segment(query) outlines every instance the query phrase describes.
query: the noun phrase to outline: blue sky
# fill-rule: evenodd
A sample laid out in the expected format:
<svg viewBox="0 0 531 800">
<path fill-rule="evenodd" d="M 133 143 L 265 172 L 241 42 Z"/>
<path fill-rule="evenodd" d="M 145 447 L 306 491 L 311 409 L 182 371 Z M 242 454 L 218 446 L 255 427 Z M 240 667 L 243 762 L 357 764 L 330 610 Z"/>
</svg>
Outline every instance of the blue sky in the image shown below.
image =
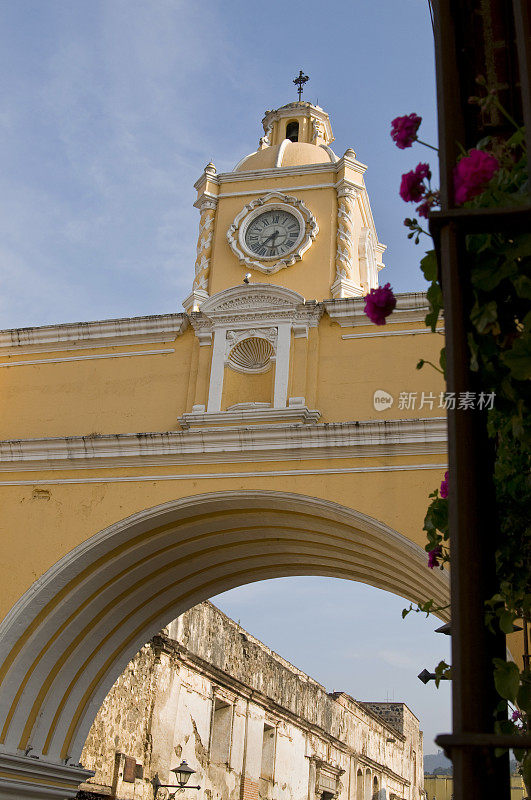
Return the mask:
<svg viewBox="0 0 531 800">
<path fill-rule="evenodd" d="M 413 211 L 398 198 L 400 176 L 421 161 L 433 161 L 433 153 L 420 147 L 400 152 L 389 137 L 390 120 L 413 111 L 423 116 L 422 139 L 436 143 L 435 100 L 432 36 L 426 0 L 279 1 L 233 0 L 0 0 L 0 328 L 176 312 L 191 288 L 198 222 L 193 185 L 210 159 L 223 172 L 257 147 L 264 111 L 297 99 L 292 80 L 301 68 L 310 76 L 304 96 L 330 113 L 338 155 L 351 146 L 368 168 L 366 178 L 379 237 L 388 246 L 382 278 L 399 291 L 422 290 L 425 285 L 417 264 L 424 250 L 408 241 L 402 219 Z M 435 751 L 430 740 L 436 731 L 449 730 L 448 691 L 421 686 L 415 675 L 447 654 L 447 639 L 433 634 L 437 623 L 418 619 L 400 621 L 401 600 L 361 585 L 311 578 L 247 586 L 227 595 L 220 605 L 271 646 L 327 685 L 366 699 L 403 698 L 420 717 L 427 734 L 426 752 Z"/>
<path fill-rule="evenodd" d="M 369 168 L 366 177 L 380 240 L 387 245 L 385 279 L 400 291 L 422 289 L 425 284 L 417 266 L 421 248 L 407 241 L 402 221 L 413 209 L 398 198 L 400 175 L 434 154 L 420 146 L 400 152 L 389 137 L 389 122 L 395 116 L 414 111 L 424 117 L 422 132 L 426 141 L 435 141 L 433 54 L 427 0 L 353 0 L 325 3 L 314 0 L 260 3 L 252 0 L 92 0 L 85 3 L 60 0 L 0 0 L 0 153 L 0 328 L 179 311 L 191 285 L 198 223 L 193 184 L 211 158 L 219 171 L 227 170 L 257 146 L 263 112 L 297 98 L 292 79 L 302 67 L 311 78 L 304 95 L 330 112 L 339 155 L 350 145 Z"/>
<path fill-rule="evenodd" d="M 344 691 L 359 700 L 393 700 L 405 702 L 419 719 L 424 735 L 424 753 L 436 753 L 438 749 L 432 740 L 439 733 L 450 731 L 450 685 L 444 681 L 437 690 L 433 682 L 423 685 L 416 676 L 426 667 L 431 671 L 440 660 L 450 661 L 450 637 L 433 632 L 443 623 L 432 617 L 412 612 L 402 621 L 401 610 L 410 604 L 398 597 L 366 585 L 339 579 L 311 577 L 299 577 L 264 581 L 238 588 L 212 598 L 213 603 L 274 650 L 324 685 L 328 691 Z"/>
</svg>

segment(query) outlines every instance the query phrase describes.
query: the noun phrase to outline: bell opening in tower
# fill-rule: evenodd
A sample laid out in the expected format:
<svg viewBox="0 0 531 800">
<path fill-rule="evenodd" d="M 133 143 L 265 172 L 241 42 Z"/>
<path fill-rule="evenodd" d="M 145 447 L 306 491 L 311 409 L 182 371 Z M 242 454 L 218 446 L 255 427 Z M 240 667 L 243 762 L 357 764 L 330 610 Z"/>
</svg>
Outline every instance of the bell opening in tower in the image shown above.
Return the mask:
<svg viewBox="0 0 531 800">
<path fill-rule="evenodd" d="M 299 138 L 299 123 L 296 121 L 292 121 L 287 123 L 286 128 L 286 138 L 293 142 L 298 142 Z"/>
</svg>

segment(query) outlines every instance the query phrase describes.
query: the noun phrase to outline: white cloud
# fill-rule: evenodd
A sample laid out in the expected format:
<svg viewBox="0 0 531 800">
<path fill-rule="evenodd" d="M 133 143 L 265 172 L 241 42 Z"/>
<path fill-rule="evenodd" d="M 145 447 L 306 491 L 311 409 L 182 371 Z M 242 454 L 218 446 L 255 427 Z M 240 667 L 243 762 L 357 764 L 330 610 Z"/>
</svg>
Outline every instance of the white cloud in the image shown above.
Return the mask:
<svg viewBox="0 0 531 800">
<path fill-rule="evenodd" d="M 414 670 L 418 667 L 418 660 L 412 657 L 402 650 L 379 650 L 376 655 L 386 663 L 401 669 Z"/>
</svg>

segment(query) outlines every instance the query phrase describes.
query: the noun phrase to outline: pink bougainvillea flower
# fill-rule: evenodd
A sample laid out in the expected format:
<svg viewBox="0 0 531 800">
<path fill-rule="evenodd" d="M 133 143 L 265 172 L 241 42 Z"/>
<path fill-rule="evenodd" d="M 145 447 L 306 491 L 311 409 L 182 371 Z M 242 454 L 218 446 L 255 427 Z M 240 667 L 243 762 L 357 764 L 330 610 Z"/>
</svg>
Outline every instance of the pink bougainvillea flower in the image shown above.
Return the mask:
<svg viewBox="0 0 531 800">
<path fill-rule="evenodd" d="M 428 552 L 428 566 L 431 570 L 440 565 L 439 559 L 442 555 L 442 547 L 443 546 L 439 545 L 434 548 Z"/>
<path fill-rule="evenodd" d="M 416 208 L 416 210 L 420 217 L 428 218 L 430 212 L 434 206 L 438 206 L 440 203 L 440 193 L 435 190 L 430 190 L 425 196 L 422 203 Z"/>
<path fill-rule="evenodd" d="M 364 310 L 367 315 L 374 324 L 379 325 L 386 324 L 386 317 L 390 315 L 396 306 L 396 298 L 390 286 L 390 282 L 381 287 L 373 289 L 365 296 L 366 302 Z"/>
<path fill-rule="evenodd" d="M 415 169 L 403 175 L 399 192 L 402 199 L 407 202 L 417 202 L 425 196 L 426 188 L 424 181 L 426 178 L 431 179 L 431 174 L 429 165 L 424 163 L 419 163 Z"/>
<path fill-rule="evenodd" d="M 440 486 L 440 497 L 445 500 L 448 496 L 448 470 L 445 474 L 444 479 L 441 483 Z"/>
<path fill-rule="evenodd" d="M 435 201 L 431 198 L 422 202 L 416 209 L 416 210 L 420 217 L 427 218 L 432 207 Z"/>
<path fill-rule="evenodd" d="M 469 200 L 483 191 L 486 185 L 498 170 L 500 165 L 496 157 L 491 154 L 476 149 L 472 149 L 467 156 L 462 157 L 454 169 L 454 177 L 455 199 L 457 204 L 461 204 Z"/>
<path fill-rule="evenodd" d="M 414 113 L 396 118 L 391 122 L 391 136 L 398 148 L 403 149 L 410 147 L 417 138 L 417 132 L 422 120 L 422 118 Z"/>
</svg>

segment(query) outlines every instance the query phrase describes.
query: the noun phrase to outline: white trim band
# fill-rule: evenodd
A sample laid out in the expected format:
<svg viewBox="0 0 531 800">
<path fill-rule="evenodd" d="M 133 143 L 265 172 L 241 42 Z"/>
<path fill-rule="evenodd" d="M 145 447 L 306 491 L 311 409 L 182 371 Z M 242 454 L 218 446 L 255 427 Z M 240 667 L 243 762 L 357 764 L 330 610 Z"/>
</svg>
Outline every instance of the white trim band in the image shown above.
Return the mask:
<svg viewBox="0 0 531 800">
<path fill-rule="evenodd" d="M 369 421 L 319 424 L 300 424 L 286 423 L 195 429 L 179 432 L 106 435 L 86 437 L 31 439 L 0 442 L 0 472 L 114 468 L 136 468 L 150 466 L 170 466 L 199 463 L 233 463 L 253 461 L 273 461 L 312 458 L 359 458 L 446 454 L 446 418 L 433 417 L 414 420 Z M 293 412 L 298 415 L 301 410 L 294 408 Z M 269 413 L 278 414 L 273 408 Z"/>
<path fill-rule="evenodd" d="M 54 363 L 69 362 L 87 360 L 95 360 L 113 358 L 129 357 L 155 355 L 167 354 L 176 352 L 174 348 L 168 349 L 161 349 L 145 351 L 133 351 L 118 353 L 110 353 L 97 355 L 77 356 L 59 358 L 21 361 L 0 363 L 0 368 L 20 366 L 35 365 Z"/>
<path fill-rule="evenodd" d="M 441 470 L 449 468 L 447 463 L 429 464 L 384 465 L 369 467 L 328 468 L 318 469 L 259 471 L 205 473 L 196 473 L 169 475 L 153 475 L 83 478 L 55 479 L 45 480 L 1 481 L 0 486 L 45 485 L 109 483 L 181 480 L 198 480 L 275 477 L 280 476 L 295 476 L 333 474 L 343 474 L 427 470 Z"/>
<path fill-rule="evenodd" d="M 368 333 L 348 334 L 344 334 L 340 337 L 345 340 L 349 339 L 370 338 L 378 337 L 424 334 L 432 333 L 431 329 L 425 328 L 421 329 L 401 330 L 396 331 L 382 330 L 378 330 Z M 438 329 L 434 332 L 444 335 L 444 329 Z"/>
</svg>

